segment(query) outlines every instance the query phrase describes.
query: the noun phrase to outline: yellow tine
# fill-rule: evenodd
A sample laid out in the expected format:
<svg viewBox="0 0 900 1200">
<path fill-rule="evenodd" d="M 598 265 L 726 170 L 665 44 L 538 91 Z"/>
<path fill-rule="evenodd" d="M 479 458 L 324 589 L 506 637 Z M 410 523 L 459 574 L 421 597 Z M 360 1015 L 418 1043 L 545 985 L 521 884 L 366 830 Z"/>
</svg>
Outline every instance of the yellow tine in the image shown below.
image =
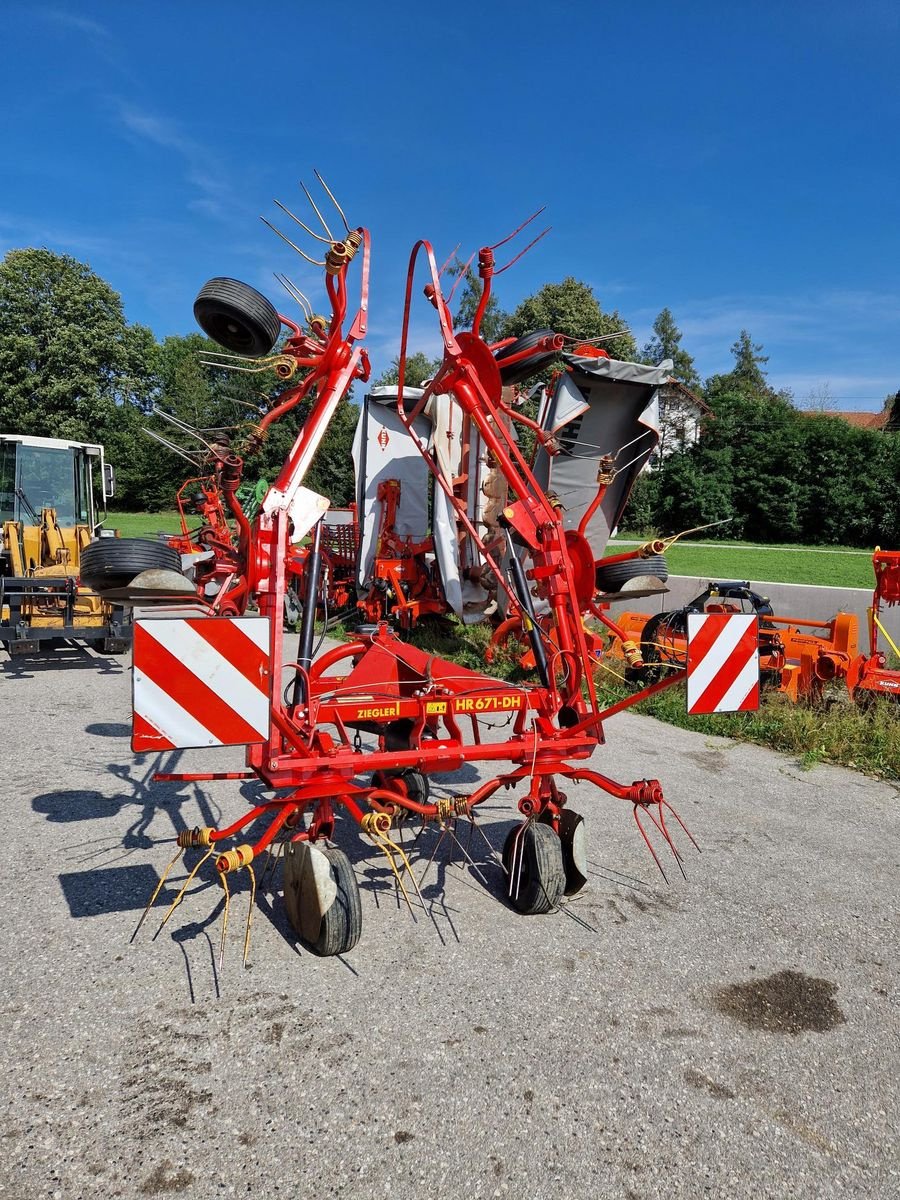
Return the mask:
<svg viewBox="0 0 900 1200">
<path fill-rule="evenodd" d="M 411 915 L 415 918 L 409 896 L 393 858 L 394 843 L 379 834 L 377 843 L 384 854 L 389 864 L 410 911 Z"/>
<path fill-rule="evenodd" d="M 187 888 L 205 861 L 216 851 L 211 846 L 198 862 L 187 877 L 164 917 L 154 938 L 158 935 L 181 900 Z"/>
<path fill-rule="evenodd" d="M 171 870 L 175 864 L 184 853 L 184 848 L 179 848 L 175 855 L 170 861 L 144 910 L 142 915 L 129 941 L 133 942 L 139 931 L 143 923 L 164 885 L 167 878 Z"/>
<path fill-rule="evenodd" d="M 400 857 L 404 864 L 405 869 L 409 874 L 416 892 L 424 908 L 425 908 L 425 903 L 413 871 L 412 866 L 403 848 L 398 843 L 390 842 L 394 850 Z"/>
<path fill-rule="evenodd" d="M 221 971 L 223 966 L 228 920 L 230 905 L 230 889 L 227 880 L 227 874 L 223 872 L 219 876 L 225 895 L 225 902 L 221 940 L 220 945 L 219 970 Z"/>
<path fill-rule="evenodd" d="M 255 873 L 251 864 L 247 864 L 246 869 L 251 877 L 251 888 L 244 944 L 243 965 L 246 970 L 249 951 L 252 918 L 254 909 L 256 890 L 257 886 Z"/>
</svg>

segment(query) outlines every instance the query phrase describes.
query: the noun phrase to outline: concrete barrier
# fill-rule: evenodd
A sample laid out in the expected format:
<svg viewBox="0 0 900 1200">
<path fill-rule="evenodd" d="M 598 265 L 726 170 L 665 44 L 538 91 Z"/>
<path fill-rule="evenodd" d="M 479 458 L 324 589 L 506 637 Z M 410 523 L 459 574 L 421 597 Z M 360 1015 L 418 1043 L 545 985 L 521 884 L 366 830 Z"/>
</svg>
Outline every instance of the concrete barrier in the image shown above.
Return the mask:
<svg viewBox="0 0 900 1200">
<path fill-rule="evenodd" d="M 776 615 L 827 621 L 840 612 L 854 613 L 859 618 L 861 650 L 868 648 L 867 623 L 867 611 L 872 601 L 872 590 L 756 581 L 750 581 L 750 588 L 769 599 Z M 710 578 L 670 576 L 667 582 L 668 592 L 652 598 L 613 605 L 611 613 L 614 619 L 616 611 L 658 612 L 680 608 L 703 592 L 710 582 Z M 896 644 L 900 647 L 900 605 L 882 608 L 880 620 Z M 882 648 L 888 649 L 881 637 Z"/>
</svg>

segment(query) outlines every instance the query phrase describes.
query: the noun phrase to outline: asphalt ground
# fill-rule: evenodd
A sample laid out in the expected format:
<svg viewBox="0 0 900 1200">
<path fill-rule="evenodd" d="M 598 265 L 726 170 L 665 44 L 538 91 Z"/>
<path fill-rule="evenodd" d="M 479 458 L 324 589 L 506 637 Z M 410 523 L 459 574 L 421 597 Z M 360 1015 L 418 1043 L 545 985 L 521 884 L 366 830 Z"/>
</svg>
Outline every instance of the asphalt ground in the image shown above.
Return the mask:
<svg viewBox="0 0 900 1200">
<path fill-rule="evenodd" d="M 592 765 L 623 781 L 656 775 L 703 848 L 687 855 L 687 881 L 668 863 L 671 887 L 656 872 L 625 805 L 581 786 L 568 788 L 569 803 L 587 817 L 591 879 L 578 899 L 550 917 L 522 917 L 504 904 L 502 876 L 480 833 L 498 848 L 516 816 L 511 793 L 489 804 L 469 848 L 489 886 L 446 838 L 427 877 L 415 922 L 400 903 L 384 860 L 345 826 L 338 832 L 362 884 L 364 927 L 361 943 L 346 958 L 320 959 L 298 948 L 282 910 L 279 875 L 258 894 L 248 970 L 241 966 L 247 880 L 236 882 L 223 969 L 216 968 L 223 893 L 206 878 L 157 937 L 162 900 L 133 943 L 128 939 L 183 827 L 234 819 L 257 790 L 246 784 L 152 785 L 157 760 L 129 751 L 129 664 L 68 650 L 59 662 L 0 663 L 0 705 L 5 783 L 0 961 L 0 1196 L 20 1200 L 90 1197 L 505 1197 L 532 1200 L 674 1197 L 896 1197 L 900 1192 L 898 1085 L 898 788 L 839 768 L 800 769 L 784 755 L 687 733 L 628 713 L 612 719 Z M 241 751 L 168 755 L 164 769 L 235 769 Z M 447 790 L 470 790 L 472 769 L 446 781 Z M 427 831 L 419 841 L 427 862 L 437 836 Z"/>
</svg>

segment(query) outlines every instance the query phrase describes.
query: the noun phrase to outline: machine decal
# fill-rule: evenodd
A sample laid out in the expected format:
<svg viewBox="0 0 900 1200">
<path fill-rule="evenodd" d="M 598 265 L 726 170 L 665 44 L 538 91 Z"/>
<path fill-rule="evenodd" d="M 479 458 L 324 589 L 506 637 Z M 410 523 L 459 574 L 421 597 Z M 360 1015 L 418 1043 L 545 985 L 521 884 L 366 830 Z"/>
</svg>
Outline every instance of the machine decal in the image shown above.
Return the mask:
<svg viewBox="0 0 900 1200">
<path fill-rule="evenodd" d="M 687 710 L 692 715 L 739 711 L 753 711 L 759 708 L 758 619 L 755 614 L 693 613 L 687 617 Z"/>
<path fill-rule="evenodd" d="M 134 720 L 132 746 L 136 752 L 265 742 L 269 734 L 269 621 L 263 618 L 213 618 L 142 619 L 135 624 L 134 657 Z"/>
</svg>

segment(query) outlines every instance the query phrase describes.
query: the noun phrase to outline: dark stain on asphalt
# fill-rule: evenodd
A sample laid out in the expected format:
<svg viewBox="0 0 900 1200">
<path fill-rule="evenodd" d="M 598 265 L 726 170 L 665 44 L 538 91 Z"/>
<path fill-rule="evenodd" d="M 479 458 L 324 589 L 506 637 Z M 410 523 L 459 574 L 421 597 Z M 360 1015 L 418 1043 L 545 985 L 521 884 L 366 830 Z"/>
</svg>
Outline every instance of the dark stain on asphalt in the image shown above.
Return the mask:
<svg viewBox="0 0 900 1200">
<path fill-rule="evenodd" d="M 413 1139 L 415 1135 L 409 1131 L 399 1130 L 394 1133 L 394 1139 L 397 1144 L 403 1144 L 408 1142 Z"/>
<path fill-rule="evenodd" d="M 699 1090 L 706 1090 L 709 1094 L 718 1099 L 735 1099 L 735 1094 L 730 1088 L 715 1081 L 703 1073 L 692 1068 L 688 1068 L 684 1073 L 684 1079 L 691 1086 Z"/>
<path fill-rule="evenodd" d="M 142 1194 L 151 1196 L 182 1192 L 193 1182 L 194 1176 L 188 1170 L 181 1168 L 175 1171 L 171 1162 L 165 1160 L 158 1165 L 147 1179 L 140 1185 L 139 1190 Z"/>
<path fill-rule="evenodd" d="M 846 1022 L 846 1018 L 834 999 L 838 987 L 833 982 L 791 970 L 786 970 L 764 978 L 725 986 L 715 993 L 715 1005 L 720 1012 L 741 1022 L 750 1029 L 796 1035 L 802 1032 L 827 1032 Z"/>
<path fill-rule="evenodd" d="M 728 765 L 726 754 L 722 750 L 715 749 L 711 750 L 683 752 L 683 756 L 692 761 L 702 768 L 716 774 L 722 773 Z"/>
</svg>

